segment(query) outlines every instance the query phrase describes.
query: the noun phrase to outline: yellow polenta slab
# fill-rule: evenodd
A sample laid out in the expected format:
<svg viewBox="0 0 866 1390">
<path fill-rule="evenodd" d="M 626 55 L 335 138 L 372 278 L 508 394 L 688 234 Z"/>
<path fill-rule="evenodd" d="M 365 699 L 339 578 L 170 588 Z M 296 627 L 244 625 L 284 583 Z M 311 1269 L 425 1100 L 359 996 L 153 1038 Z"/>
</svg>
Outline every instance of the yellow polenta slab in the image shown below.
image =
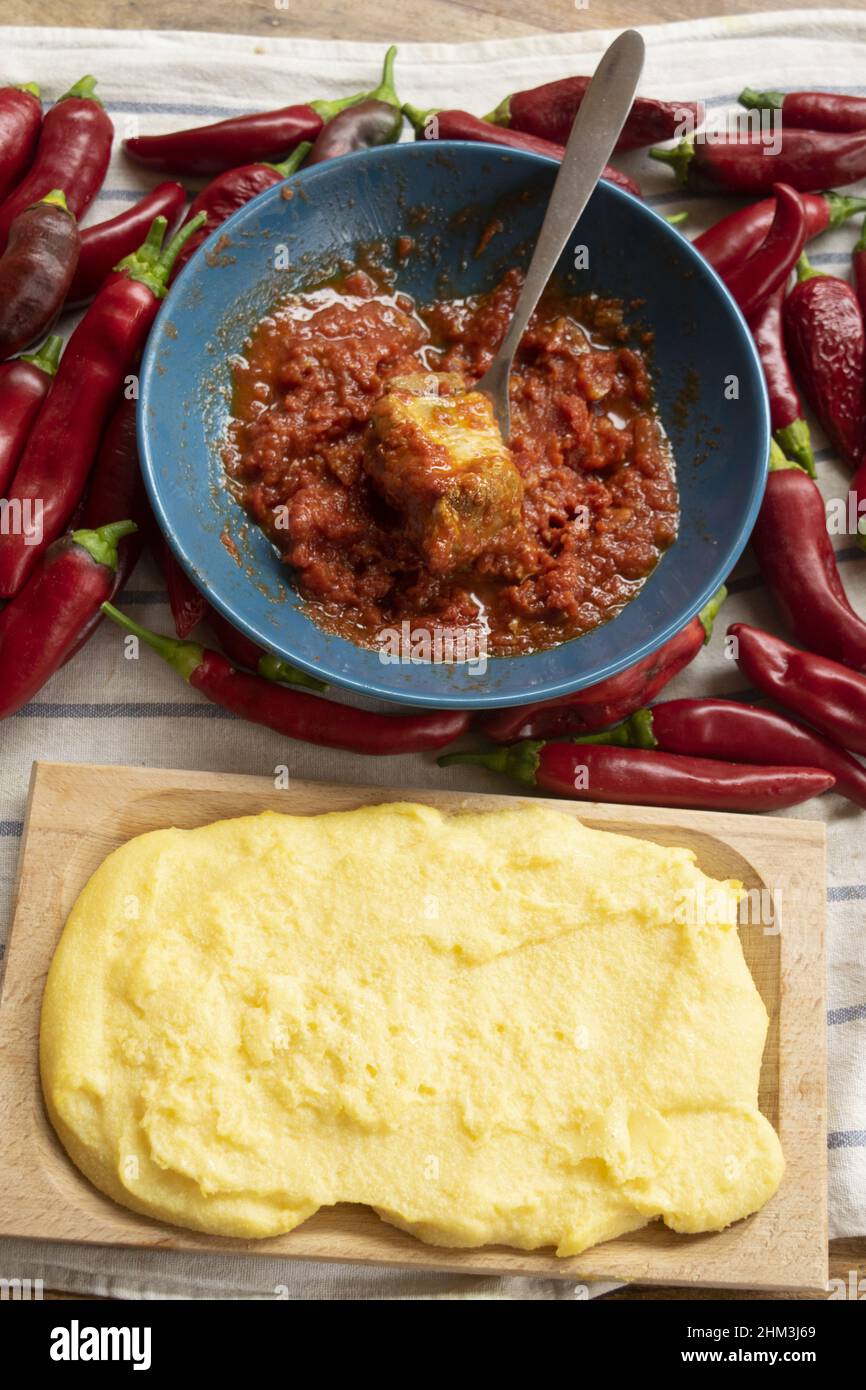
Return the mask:
<svg viewBox="0 0 866 1390">
<path fill-rule="evenodd" d="M 48 976 L 41 1022 L 41 1073 L 48 1114 L 73 1161 L 101 1190 L 131 1209 L 195 1230 L 260 1238 L 289 1231 L 323 1205 L 356 1201 L 428 1242 L 465 1247 L 497 1242 L 528 1249 L 552 1245 L 563 1257 L 661 1218 L 677 1232 L 715 1231 L 761 1207 L 778 1187 L 784 1166 L 778 1138 L 756 1105 L 767 1015 L 743 958 L 736 927 L 737 885 L 717 883 L 697 869 L 692 852 L 587 828 L 570 815 L 540 807 L 448 816 L 422 805 L 393 804 L 319 816 L 263 815 L 140 835 L 109 856 L 83 890 L 67 922 Z"/>
</svg>

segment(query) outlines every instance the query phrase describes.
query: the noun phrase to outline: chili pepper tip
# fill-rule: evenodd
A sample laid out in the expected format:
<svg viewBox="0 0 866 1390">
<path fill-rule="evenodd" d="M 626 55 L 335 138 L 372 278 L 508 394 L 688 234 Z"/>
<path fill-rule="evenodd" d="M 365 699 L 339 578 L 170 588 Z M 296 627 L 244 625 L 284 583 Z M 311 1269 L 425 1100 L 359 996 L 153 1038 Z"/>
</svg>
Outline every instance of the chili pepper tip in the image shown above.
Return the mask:
<svg viewBox="0 0 866 1390">
<path fill-rule="evenodd" d="M 59 362 L 64 343 L 63 338 L 57 335 L 51 335 L 33 354 L 22 354 L 21 360 L 32 364 L 50 376 L 55 375 Z"/>
<path fill-rule="evenodd" d="M 133 634 L 161 656 L 188 682 L 192 674 L 204 661 L 204 649 L 201 645 L 185 640 L 163 636 L 143 627 L 116 608 L 110 602 L 104 602 L 101 610 L 115 622 Z"/>
<path fill-rule="evenodd" d="M 327 689 L 326 683 L 292 666 L 287 662 L 271 653 L 266 653 L 259 659 L 257 668 L 258 674 L 267 679 L 277 683 L 301 686 L 321 692 Z"/>
<path fill-rule="evenodd" d="M 739 104 L 749 109 L 764 110 L 781 110 L 784 99 L 784 93 L 776 91 L 759 92 L 754 89 L 745 87 L 738 98 Z"/>
</svg>

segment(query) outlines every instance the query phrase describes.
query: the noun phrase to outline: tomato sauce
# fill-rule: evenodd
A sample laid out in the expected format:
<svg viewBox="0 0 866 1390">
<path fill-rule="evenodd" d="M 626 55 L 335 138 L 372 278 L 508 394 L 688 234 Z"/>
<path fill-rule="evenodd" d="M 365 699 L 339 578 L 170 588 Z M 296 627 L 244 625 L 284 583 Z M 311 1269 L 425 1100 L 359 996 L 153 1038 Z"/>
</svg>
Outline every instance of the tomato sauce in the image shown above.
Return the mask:
<svg viewBox="0 0 866 1390">
<path fill-rule="evenodd" d="M 413 628 L 481 629 L 490 655 L 520 654 L 557 645 L 611 619 L 635 595 L 677 533 L 679 510 L 672 455 L 657 415 L 643 342 L 624 327 L 622 304 L 592 296 L 571 299 L 548 289 L 522 340 L 511 381 L 512 454 L 523 483 L 522 519 L 491 540 L 466 573 L 438 574 L 427 565 L 398 513 L 385 502 L 364 465 L 371 445 L 371 415 L 390 378 L 425 371 L 456 373 L 469 388 L 488 367 L 510 319 L 523 281 L 512 270 L 487 294 L 421 306 L 361 269 L 335 283 L 281 302 L 258 324 L 233 367 L 234 400 L 225 464 L 230 484 L 245 508 L 278 547 L 314 621 L 363 645 L 378 646 L 382 633 L 408 620 Z"/>
</svg>

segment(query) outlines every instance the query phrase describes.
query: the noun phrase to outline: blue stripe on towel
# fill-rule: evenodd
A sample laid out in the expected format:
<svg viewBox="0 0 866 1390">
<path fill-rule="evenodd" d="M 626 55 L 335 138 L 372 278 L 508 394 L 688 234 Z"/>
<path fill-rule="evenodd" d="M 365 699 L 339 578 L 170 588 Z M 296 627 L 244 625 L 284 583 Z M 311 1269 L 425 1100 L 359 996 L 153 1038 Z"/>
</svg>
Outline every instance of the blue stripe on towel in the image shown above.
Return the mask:
<svg viewBox="0 0 866 1390">
<path fill-rule="evenodd" d="M 853 1148 L 859 1148 L 866 1147 L 866 1130 L 844 1130 L 828 1132 L 828 1149 Z"/>
</svg>

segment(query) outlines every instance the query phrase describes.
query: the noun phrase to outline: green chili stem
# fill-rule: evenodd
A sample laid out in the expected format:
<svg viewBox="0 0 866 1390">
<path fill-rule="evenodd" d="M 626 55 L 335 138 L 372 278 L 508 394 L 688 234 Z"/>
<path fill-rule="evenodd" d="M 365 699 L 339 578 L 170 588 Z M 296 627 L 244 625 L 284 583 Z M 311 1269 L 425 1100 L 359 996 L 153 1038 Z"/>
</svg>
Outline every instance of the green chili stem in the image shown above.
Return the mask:
<svg viewBox="0 0 866 1390">
<path fill-rule="evenodd" d="M 749 109 L 766 110 L 781 110 L 784 99 L 784 93 L 776 91 L 759 92 L 746 86 L 738 97 L 739 104 Z"/>
<path fill-rule="evenodd" d="M 92 100 L 102 105 L 100 99 L 94 95 L 97 79 L 90 74 L 82 78 L 60 97 L 58 101 L 74 98 Z"/>
<path fill-rule="evenodd" d="M 156 652 L 188 682 L 194 672 L 204 661 L 205 649 L 200 645 L 192 642 L 160 635 L 142 626 L 116 608 L 109 602 L 102 604 L 102 611 L 114 621 L 137 637 Z"/>
<path fill-rule="evenodd" d="M 674 149 L 667 149 L 659 147 L 652 148 L 649 152 L 650 156 L 660 162 L 668 164 L 674 171 L 679 182 L 683 184 L 687 182 L 689 166 L 695 154 L 694 142 L 684 138 Z"/>
<path fill-rule="evenodd" d="M 32 354 L 22 354 L 20 360 L 28 362 L 35 366 L 50 376 L 54 377 L 59 363 L 64 341 L 60 336 L 52 335 Z"/>
<path fill-rule="evenodd" d="M 72 541 L 85 550 L 96 563 L 116 572 L 118 564 L 118 542 L 125 537 L 137 531 L 138 527 L 133 521 L 127 520 L 108 524 L 98 529 L 82 529 L 72 533 Z"/>
<path fill-rule="evenodd" d="M 727 587 L 723 584 L 715 593 L 699 613 L 698 618 L 704 628 L 705 633 L 704 646 L 708 643 L 712 635 L 714 621 L 728 594 Z"/>
</svg>

